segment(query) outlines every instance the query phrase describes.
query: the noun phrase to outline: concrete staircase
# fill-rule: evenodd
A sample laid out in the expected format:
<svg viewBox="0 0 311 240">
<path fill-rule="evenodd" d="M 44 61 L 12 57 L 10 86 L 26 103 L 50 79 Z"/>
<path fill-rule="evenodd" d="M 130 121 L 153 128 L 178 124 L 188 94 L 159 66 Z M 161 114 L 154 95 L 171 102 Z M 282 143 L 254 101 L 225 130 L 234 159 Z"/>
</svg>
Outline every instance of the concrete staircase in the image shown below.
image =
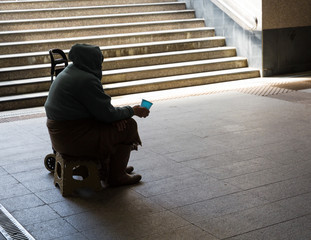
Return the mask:
<svg viewBox="0 0 311 240">
<path fill-rule="evenodd" d="M 0 111 L 40 106 L 44 104 L 50 85 L 50 59 L 47 51 L 52 48 L 61 48 L 66 54 L 74 43 L 85 43 L 99 45 L 105 56 L 102 81 L 106 92 L 112 96 L 167 89 L 256 77 L 260 76 L 259 70 L 248 68 L 247 59 L 236 56 L 236 49 L 225 45 L 225 38 L 216 36 L 213 28 L 206 27 L 203 19 L 195 18 L 194 10 L 187 10 L 184 3 L 171 0 L 48 0 L 5 1 L 1 0 L 0 8 Z"/>
</svg>

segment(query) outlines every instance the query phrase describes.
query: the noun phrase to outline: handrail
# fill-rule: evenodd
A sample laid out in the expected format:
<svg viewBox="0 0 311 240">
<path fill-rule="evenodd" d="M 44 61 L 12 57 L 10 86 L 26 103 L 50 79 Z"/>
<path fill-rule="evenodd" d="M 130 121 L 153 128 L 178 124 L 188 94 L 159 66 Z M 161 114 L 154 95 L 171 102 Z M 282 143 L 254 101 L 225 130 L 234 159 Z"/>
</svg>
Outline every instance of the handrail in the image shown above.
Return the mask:
<svg viewBox="0 0 311 240">
<path fill-rule="evenodd" d="M 211 0 L 212 4 L 213 3 L 223 11 L 244 29 L 252 31 L 261 31 L 262 28 L 259 19 L 254 15 L 247 9 L 241 5 L 238 1 L 230 0 Z"/>
</svg>

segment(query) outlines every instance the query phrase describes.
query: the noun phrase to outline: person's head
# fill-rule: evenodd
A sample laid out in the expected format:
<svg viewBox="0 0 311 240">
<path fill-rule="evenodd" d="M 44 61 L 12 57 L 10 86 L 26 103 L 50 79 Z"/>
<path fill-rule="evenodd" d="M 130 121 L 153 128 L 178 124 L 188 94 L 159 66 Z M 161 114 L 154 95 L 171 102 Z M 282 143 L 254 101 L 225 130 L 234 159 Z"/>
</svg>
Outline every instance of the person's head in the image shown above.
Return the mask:
<svg viewBox="0 0 311 240">
<path fill-rule="evenodd" d="M 103 55 L 99 47 L 97 46 L 85 44 L 77 44 L 73 45 L 69 53 L 69 58 L 73 63 L 75 66 L 82 70 L 93 74 L 100 79 L 102 78 L 102 63 L 104 59 Z"/>
</svg>

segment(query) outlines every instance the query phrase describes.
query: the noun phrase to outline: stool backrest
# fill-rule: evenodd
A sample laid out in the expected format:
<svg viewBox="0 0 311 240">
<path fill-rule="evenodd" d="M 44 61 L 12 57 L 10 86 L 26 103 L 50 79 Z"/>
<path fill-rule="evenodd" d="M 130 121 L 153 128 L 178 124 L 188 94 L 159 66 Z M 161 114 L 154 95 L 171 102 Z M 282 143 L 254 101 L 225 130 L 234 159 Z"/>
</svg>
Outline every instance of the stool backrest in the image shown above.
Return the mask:
<svg viewBox="0 0 311 240">
<path fill-rule="evenodd" d="M 56 77 L 62 70 L 68 66 L 68 60 L 66 54 L 60 49 L 51 49 L 50 48 L 49 53 L 51 60 L 51 82 L 53 82 L 53 78 L 54 76 Z"/>
</svg>

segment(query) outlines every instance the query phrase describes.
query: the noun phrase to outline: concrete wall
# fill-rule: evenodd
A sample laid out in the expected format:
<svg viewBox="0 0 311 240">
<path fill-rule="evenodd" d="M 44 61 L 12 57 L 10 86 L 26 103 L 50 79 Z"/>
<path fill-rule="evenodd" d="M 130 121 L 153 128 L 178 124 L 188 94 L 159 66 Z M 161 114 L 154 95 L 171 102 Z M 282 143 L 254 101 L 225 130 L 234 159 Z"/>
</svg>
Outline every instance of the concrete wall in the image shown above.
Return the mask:
<svg viewBox="0 0 311 240">
<path fill-rule="evenodd" d="M 187 8 L 196 10 L 196 16 L 205 19 L 206 26 L 211 27 L 215 27 L 217 37 L 218 36 L 222 36 L 226 37 L 226 42 L 227 46 L 233 46 L 237 48 L 237 54 L 240 56 L 247 57 L 248 59 L 249 66 L 262 70 L 262 36 L 261 31 L 254 31 L 254 32 L 245 30 L 241 27 L 222 11 L 209 0 L 177 0 L 182 2 L 186 2 Z M 258 0 L 242 0 L 245 1 L 258 1 Z"/>
<path fill-rule="evenodd" d="M 311 0 L 301 0 L 297 1 L 289 0 L 262 0 L 263 24 L 263 30 L 272 29 L 291 28 L 311 26 Z"/>
<path fill-rule="evenodd" d="M 311 50 L 310 46 L 311 40 L 311 27 L 298 27 L 296 28 L 291 28 L 275 29 L 263 30 L 263 76 L 270 76 L 282 74 L 309 71 L 311 70 Z"/>
<path fill-rule="evenodd" d="M 286 73 L 298 72 L 311 70 L 311 50 L 310 46 L 311 42 L 311 0 L 301 0 L 297 1 L 287 0 L 262 0 L 262 5 L 263 11 L 262 15 L 263 27 L 263 72 L 264 76 L 268 76 Z"/>
</svg>

